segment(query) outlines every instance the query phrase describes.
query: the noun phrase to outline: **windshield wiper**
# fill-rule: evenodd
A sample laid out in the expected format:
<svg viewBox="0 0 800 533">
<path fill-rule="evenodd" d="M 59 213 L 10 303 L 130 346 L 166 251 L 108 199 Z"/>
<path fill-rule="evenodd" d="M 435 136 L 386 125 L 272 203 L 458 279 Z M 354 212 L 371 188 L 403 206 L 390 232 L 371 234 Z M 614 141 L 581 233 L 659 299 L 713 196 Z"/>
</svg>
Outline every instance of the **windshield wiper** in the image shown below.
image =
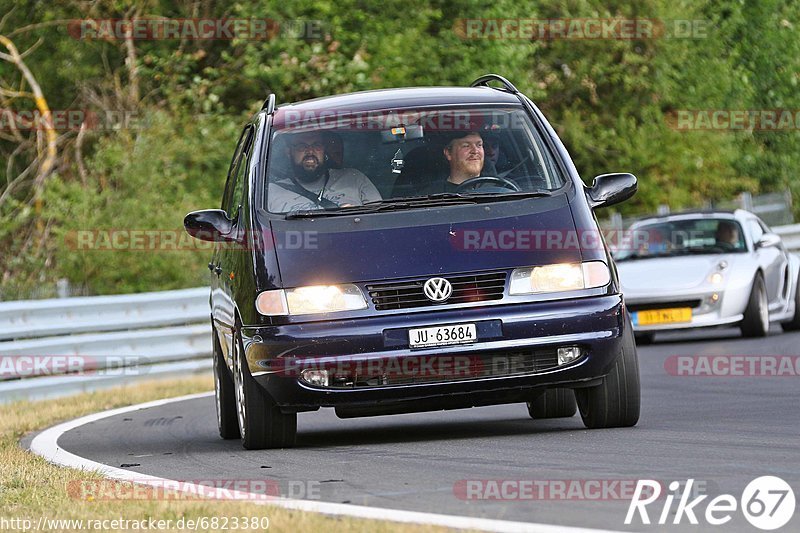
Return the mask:
<svg viewBox="0 0 800 533">
<path fill-rule="evenodd" d="M 537 190 L 502 193 L 474 194 L 468 195 L 468 197 L 485 199 L 487 201 L 515 199 L 542 197 L 548 197 L 552 196 L 553 192 L 545 189 L 539 189 Z"/>
<path fill-rule="evenodd" d="M 425 196 L 406 197 L 374 201 L 364 205 L 382 204 L 396 202 L 419 204 L 440 201 L 443 203 L 450 203 L 453 201 L 467 201 L 473 203 L 485 203 L 499 200 L 518 199 L 536 197 L 547 197 L 552 195 L 552 192 L 547 190 L 536 190 L 534 191 L 525 191 L 502 193 L 464 193 L 450 192 L 436 193 Z"/>
<path fill-rule="evenodd" d="M 351 206 L 332 209 L 314 210 L 304 210 L 294 211 L 286 214 L 286 219 L 309 218 L 339 216 L 397 210 L 440 206 L 445 205 L 459 205 L 483 203 L 504 200 L 551 196 L 552 192 L 543 190 L 536 191 L 484 194 L 444 193 L 439 193 L 423 196 L 394 198 L 372 201 L 360 206 Z"/>
<path fill-rule="evenodd" d="M 337 216 L 341 216 L 353 214 L 360 214 L 376 212 L 384 210 L 390 210 L 397 209 L 399 205 L 393 204 L 371 204 L 367 205 L 342 207 L 330 209 L 304 210 L 293 211 L 286 214 L 285 219 L 310 218 Z"/>
<path fill-rule="evenodd" d="M 633 253 L 618 258 L 614 257 L 615 262 L 623 262 L 629 260 L 645 259 L 660 258 L 677 257 L 689 255 L 715 254 L 719 254 L 719 252 L 707 247 L 692 247 L 690 248 L 684 248 L 667 251 L 639 254 L 641 253 Z"/>
</svg>

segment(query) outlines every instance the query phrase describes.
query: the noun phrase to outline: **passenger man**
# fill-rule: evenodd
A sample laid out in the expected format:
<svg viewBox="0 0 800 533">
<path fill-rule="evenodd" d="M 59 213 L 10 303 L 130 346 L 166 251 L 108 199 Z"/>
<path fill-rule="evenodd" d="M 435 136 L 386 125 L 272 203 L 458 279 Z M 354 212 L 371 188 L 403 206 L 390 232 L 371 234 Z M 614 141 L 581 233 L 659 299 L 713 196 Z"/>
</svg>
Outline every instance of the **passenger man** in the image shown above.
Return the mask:
<svg viewBox="0 0 800 533">
<path fill-rule="evenodd" d="M 494 134 L 488 134 L 483 137 L 484 143 L 485 158 L 487 163 L 492 163 L 495 168 L 499 170 L 500 149 L 500 140 L 498 136 Z"/>
<path fill-rule="evenodd" d="M 327 137 L 320 132 L 292 133 L 285 154 L 290 163 L 287 176 L 277 177 L 271 175 L 268 193 L 268 209 L 272 212 L 281 213 L 302 210 L 332 209 L 363 204 L 381 199 L 381 195 L 366 175 L 353 168 L 332 168 L 329 162 L 330 158 L 327 154 Z"/>
</svg>

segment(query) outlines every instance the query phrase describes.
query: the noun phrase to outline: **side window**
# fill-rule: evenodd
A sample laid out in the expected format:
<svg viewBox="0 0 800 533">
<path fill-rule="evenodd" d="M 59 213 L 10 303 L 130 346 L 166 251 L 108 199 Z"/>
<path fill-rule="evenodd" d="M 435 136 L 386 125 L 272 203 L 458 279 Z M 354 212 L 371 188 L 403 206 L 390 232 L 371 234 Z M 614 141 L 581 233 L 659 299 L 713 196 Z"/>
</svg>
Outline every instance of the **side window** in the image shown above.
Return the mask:
<svg viewBox="0 0 800 533">
<path fill-rule="evenodd" d="M 752 235 L 753 243 L 757 243 L 761 238 L 764 233 L 764 231 L 759 223 L 755 220 L 750 219 L 748 223 Z"/>
<path fill-rule="evenodd" d="M 239 207 L 243 202 L 242 195 L 247 172 L 249 156 L 252 147 L 253 127 L 248 127 L 242 133 L 229 169 L 229 173 L 222 204 L 222 208 L 231 220 L 236 217 Z"/>
</svg>

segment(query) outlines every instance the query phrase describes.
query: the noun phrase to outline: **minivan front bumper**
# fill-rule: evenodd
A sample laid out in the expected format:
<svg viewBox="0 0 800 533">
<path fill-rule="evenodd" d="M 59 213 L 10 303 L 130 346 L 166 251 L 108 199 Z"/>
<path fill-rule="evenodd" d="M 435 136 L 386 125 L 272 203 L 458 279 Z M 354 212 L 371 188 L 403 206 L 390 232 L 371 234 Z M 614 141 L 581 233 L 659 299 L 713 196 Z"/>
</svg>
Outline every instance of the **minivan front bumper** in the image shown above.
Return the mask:
<svg viewBox="0 0 800 533">
<path fill-rule="evenodd" d="M 305 411 L 325 406 L 336 407 L 340 416 L 349 416 L 443 409 L 528 401 L 544 388 L 556 386 L 571 387 L 591 386 L 610 371 L 621 349 L 622 338 L 629 323 L 621 295 L 612 295 L 561 300 L 376 316 L 365 318 L 273 326 L 242 327 L 242 339 L 250 371 L 258 384 L 286 411 Z M 303 369 L 401 369 L 409 367 L 397 363 L 411 360 L 424 363 L 411 366 L 415 369 L 434 368 L 437 361 L 464 360 L 479 363 L 460 375 L 408 377 L 393 381 L 387 378 L 343 386 L 314 386 L 301 379 Z M 478 327 L 479 343 L 410 350 L 407 329 L 474 322 Z M 579 347 L 582 354 L 579 359 L 562 365 L 536 369 L 526 367 L 506 372 L 489 371 L 487 366 L 504 354 L 552 354 L 560 347 Z"/>
</svg>

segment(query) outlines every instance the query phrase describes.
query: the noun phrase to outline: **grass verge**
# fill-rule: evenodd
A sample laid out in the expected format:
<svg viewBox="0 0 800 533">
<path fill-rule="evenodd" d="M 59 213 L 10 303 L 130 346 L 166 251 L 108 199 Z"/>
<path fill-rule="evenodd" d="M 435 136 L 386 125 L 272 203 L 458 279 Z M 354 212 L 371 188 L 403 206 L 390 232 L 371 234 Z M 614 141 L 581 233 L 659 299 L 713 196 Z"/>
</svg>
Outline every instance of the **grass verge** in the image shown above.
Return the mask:
<svg viewBox="0 0 800 533">
<path fill-rule="evenodd" d="M 174 531 L 221 531 L 223 525 L 221 521 L 212 524 L 211 518 L 227 519 L 228 531 L 262 531 L 265 520 L 251 520 L 267 517 L 270 531 L 349 531 L 353 532 L 394 531 L 413 531 L 422 532 L 445 531 L 440 527 L 410 525 L 342 517 L 332 517 L 246 502 L 204 500 L 182 501 L 166 498 L 143 499 L 89 500 L 76 497 L 70 487 L 77 483 L 101 481 L 102 477 L 97 474 L 56 466 L 20 447 L 19 440 L 27 433 L 91 413 L 152 400 L 206 391 L 214 387 L 210 377 L 194 377 L 181 380 L 152 382 L 83 394 L 63 399 L 34 402 L 24 401 L 0 406 L 0 530 L 35 530 L 42 519 L 48 519 L 42 530 L 49 531 L 75 531 L 91 529 L 95 530 L 142 531 L 147 520 L 172 520 L 169 528 L 149 530 Z M 199 527 L 189 527 L 189 520 L 195 520 Z M 130 521 L 113 523 L 113 519 Z"/>
</svg>

